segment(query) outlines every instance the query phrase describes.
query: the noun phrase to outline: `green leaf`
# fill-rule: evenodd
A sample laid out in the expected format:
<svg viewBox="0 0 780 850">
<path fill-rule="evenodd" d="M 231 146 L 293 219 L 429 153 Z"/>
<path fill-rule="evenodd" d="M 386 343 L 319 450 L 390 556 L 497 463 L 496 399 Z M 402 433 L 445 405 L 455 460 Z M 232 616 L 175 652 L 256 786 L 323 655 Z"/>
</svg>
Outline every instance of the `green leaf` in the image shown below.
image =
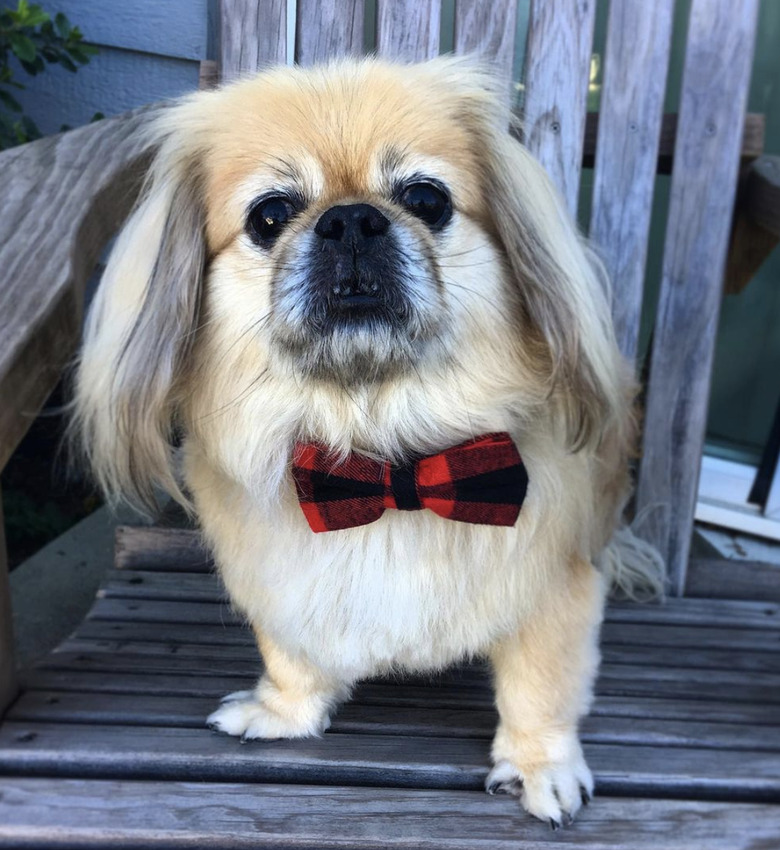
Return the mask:
<svg viewBox="0 0 780 850">
<path fill-rule="evenodd" d="M 54 17 L 54 25 L 58 35 L 65 40 L 69 36 L 71 27 L 67 17 L 64 13 L 60 12 Z"/>
<path fill-rule="evenodd" d="M 32 5 L 29 9 L 25 25 L 34 27 L 39 26 L 50 20 L 50 15 L 37 5 Z"/>
<path fill-rule="evenodd" d="M 19 32 L 12 32 L 9 36 L 9 40 L 13 53 L 22 61 L 32 63 L 36 57 L 36 48 L 34 43 L 31 39 Z"/>
<path fill-rule="evenodd" d="M 78 70 L 76 64 L 66 55 L 61 55 L 59 58 L 59 64 L 66 68 L 69 71 L 74 73 Z"/>
<path fill-rule="evenodd" d="M 0 88 L 0 102 L 9 109 L 15 112 L 22 112 L 22 107 L 16 99 L 8 92 Z"/>
</svg>

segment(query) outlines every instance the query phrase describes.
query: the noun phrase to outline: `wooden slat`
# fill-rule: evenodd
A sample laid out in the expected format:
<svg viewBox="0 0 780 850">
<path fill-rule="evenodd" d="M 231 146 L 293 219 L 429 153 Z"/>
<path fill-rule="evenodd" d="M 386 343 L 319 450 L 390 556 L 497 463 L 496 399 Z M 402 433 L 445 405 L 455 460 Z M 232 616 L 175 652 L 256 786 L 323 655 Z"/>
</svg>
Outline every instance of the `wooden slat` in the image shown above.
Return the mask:
<svg viewBox="0 0 780 850">
<path fill-rule="evenodd" d="M 39 848 L 129 846 L 224 848 L 378 848 L 395 847 L 446 850 L 469 847 L 502 850 L 547 847 L 609 847 L 615 850 L 690 850 L 694 847 L 723 850 L 770 847 L 780 828 L 780 810 L 768 805 L 689 801 L 602 798 L 580 814 L 573 829 L 551 833 L 548 826 L 522 814 L 516 800 L 478 792 L 212 783 L 164 783 L 148 781 L 20 779 L 0 780 L 0 841 L 13 843 L 24 836 L 28 846 Z"/>
<path fill-rule="evenodd" d="M 105 243 L 130 211 L 139 189 L 145 162 L 144 142 L 138 132 L 156 112 L 152 109 L 109 119 L 0 153 L 0 184 L 2 188 L 2 208 L 0 212 L 0 416 L 0 466 L 1 470 L 53 387 L 76 344 L 80 330 L 83 288 Z"/>
<path fill-rule="evenodd" d="M 379 55 L 386 58 L 409 62 L 423 60 L 438 55 L 439 49 L 441 0 L 377 0 L 377 19 L 376 48 Z"/>
<path fill-rule="evenodd" d="M 739 160 L 739 150 L 752 60 L 758 0 L 692 0 L 661 283 L 647 397 L 642 460 L 637 495 L 637 512 L 648 511 L 641 533 L 660 550 L 667 564 L 671 594 L 680 595 L 684 591 L 706 418 L 710 376 Z"/>
<path fill-rule="evenodd" d="M 480 0 L 456 0 L 455 9 L 454 47 L 456 53 L 472 53 L 479 56 L 481 60 L 490 62 L 499 76 L 506 81 L 507 97 L 512 79 L 517 11 L 517 0 L 493 0 L 489 3 L 485 3 Z"/>
<path fill-rule="evenodd" d="M 187 572 L 196 572 L 209 573 L 213 568 L 212 558 L 203 545 L 200 533 L 193 530 L 152 526 L 120 526 L 116 528 L 115 549 L 115 563 L 117 568 Z"/>
<path fill-rule="evenodd" d="M 780 570 L 776 565 L 763 563 L 719 558 L 699 558 L 689 560 L 685 592 L 686 597 L 718 598 L 736 600 L 764 600 L 772 602 L 780 602 Z"/>
<path fill-rule="evenodd" d="M 29 691 L 110 694 L 141 696 L 208 698 L 216 702 L 226 694 L 251 687 L 253 677 L 230 676 L 227 669 L 224 676 L 134 674 L 130 673 L 114 674 L 91 672 L 45 670 L 25 672 L 22 685 Z M 731 691 L 721 691 L 721 700 L 699 700 L 677 695 L 669 695 L 646 688 L 642 695 L 598 694 L 593 711 L 594 716 L 601 714 L 640 718 L 647 717 L 684 720 L 693 716 L 713 722 L 747 723 L 765 726 L 778 726 L 778 712 L 776 704 L 754 704 L 736 701 Z M 494 704 L 488 688 L 481 689 L 459 685 L 420 686 L 404 684 L 361 684 L 354 692 L 351 703 L 402 708 L 429 707 L 433 704 L 442 709 L 467 709 L 486 710 Z"/>
<path fill-rule="evenodd" d="M 98 599 L 88 615 L 93 619 L 114 619 L 141 620 L 147 617 L 150 622 L 186 623 L 188 616 L 199 618 L 195 622 L 229 623 L 231 619 L 225 617 L 226 602 L 221 586 L 214 575 L 190 575 L 182 579 L 182 599 L 190 594 L 208 602 L 158 601 L 171 595 L 171 587 L 178 579 L 173 576 L 138 571 L 130 574 L 132 578 L 144 578 L 141 584 L 132 584 L 120 573 L 106 582 L 101 592 L 103 598 Z M 760 602 L 744 600 L 698 599 L 670 599 L 662 604 L 644 604 L 612 602 L 606 607 L 605 618 L 607 623 L 638 623 L 719 627 L 752 628 L 775 631 L 780 630 L 780 604 L 773 602 Z"/>
<path fill-rule="evenodd" d="M 17 687 L 12 627 L 11 604 L 11 595 L 6 551 L 2 502 L 2 491 L 0 491 L 0 720 L 5 710 L 15 697 L 17 692 Z"/>
<path fill-rule="evenodd" d="M 8 720 L 24 724 L 41 722 L 116 725 L 167 726 L 201 729 L 215 705 L 213 699 L 157 696 L 136 696 L 130 701 L 125 695 L 42 691 L 31 691 L 21 696 L 8 715 Z M 622 717 L 602 712 L 585 718 L 580 725 L 581 740 L 586 743 L 697 747 L 711 749 L 780 751 L 780 726 L 771 727 L 704 720 L 697 715 L 684 719 Z M 495 731 L 498 718 L 494 709 L 456 709 L 433 706 L 400 708 L 396 706 L 368 705 L 348 702 L 335 713 L 329 732 L 335 734 L 358 734 L 491 739 Z"/>
<path fill-rule="evenodd" d="M 581 168 L 591 53 L 596 4 L 590 0 L 531 0 L 525 61 L 524 133 L 528 147 L 544 166 L 563 196 L 572 215 L 576 215 L 580 172 Z"/>
<path fill-rule="evenodd" d="M 780 678 L 777 674 L 740 671 L 602 664 L 595 688 L 597 694 L 662 697 L 721 701 L 726 691 L 731 701 L 780 704 Z M 126 675 L 163 676 L 200 676 L 206 678 L 242 677 L 250 683 L 257 678 L 262 669 L 258 660 L 250 658 L 225 660 L 211 657 L 114 654 L 106 652 L 88 653 L 57 652 L 50 655 L 38 665 L 38 688 L 46 686 L 46 674 L 60 672 L 79 673 L 85 671 L 118 677 Z M 492 701 L 493 693 L 486 674 L 456 668 L 432 679 L 426 676 L 410 677 L 403 683 L 378 680 L 368 683 L 372 693 L 380 694 L 385 689 L 387 699 L 391 700 L 406 687 L 419 688 L 432 687 L 435 691 L 452 689 L 456 695 L 472 697 L 477 701 Z"/>
<path fill-rule="evenodd" d="M 328 60 L 335 57 L 362 53 L 363 43 L 364 11 L 364 0 L 297 0 L 296 45 L 296 62 L 302 65 L 308 65 Z"/>
<path fill-rule="evenodd" d="M 258 69 L 274 63 L 285 63 L 287 58 L 287 5 L 285 0 L 220 0 L 220 44 L 219 67 L 221 82 L 228 82 L 254 72 Z"/>
<path fill-rule="evenodd" d="M 742 665 L 755 665 L 756 669 L 765 669 L 765 665 L 776 663 L 776 655 L 780 645 L 780 632 L 731 628 L 726 629 L 697 626 L 660 626 L 655 624 L 605 623 L 601 632 L 602 645 L 641 644 L 662 648 L 672 646 L 680 657 L 678 663 L 686 662 L 687 654 L 681 650 L 723 650 L 738 653 Z M 145 623 L 92 620 L 87 620 L 79 625 L 73 637 L 86 640 L 165 641 L 175 644 L 196 644 L 216 647 L 223 646 L 254 646 L 254 637 L 249 629 L 210 625 L 192 625 L 180 623 L 157 624 L 152 630 Z M 775 661 L 765 661 L 763 656 L 768 656 Z"/>
<path fill-rule="evenodd" d="M 598 246 L 614 289 L 613 313 L 619 345 L 624 354 L 633 361 L 636 354 L 647 248 L 674 9 L 674 0 L 657 0 L 653 4 L 642 0 L 626 0 L 610 4 L 604 78 L 601 94 L 590 235 Z"/>
<path fill-rule="evenodd" d="M 489 747 L 487 740 L 340 734 L 304 740 L 283 740 L 243 745 L 236 739 L 199 729 L 38 723 L 30 724 L 9 722 L 0 727 L 0 761 L 8 774 L 92 778 L 188 780 L 196 775 L 200 781 L 241 781 L 360 785 L 471 790 L 482 789 L 487 770 Z M 780 764 L 775 753 L 670 747 L 645 747 L 598 744 L 583 747 L 600 793 L 613 794 L 641 793 L 647 796 L 679 796 L 697 799 L 729 799 L 743 801 L 780 801 Z"/>
<path fill-rule="evenodd" d="M 771 673 L 780 673 L 780 653 L 767 651 L 750 653 L 734 649 L 704 649 L 696 647 L 655 646 L 649 638 L 646 643 L 635 643 L 630 645 L 602 643 L 601 652 L 603 662 L 610 664 L 622 664 L 638 666 L 659 666 L 683 669 L 691 668 L 695 669 L 734 670 Z M 182 659 L 190 657 L 222 659 L 228 662 L 234 659 L 253 660 L 259 657 L 253 641 L 240 645 L 216 645 L 211 647 L 202 643 L 189 643 L 166 639 L 164 635 L 147 634 L 147 640 L 107 639 L 94 640 L 75 636 L 64 641 L 55 652 L 78 653 L 106 653 L 173 656 Z M 636 631 L 634 638 L 638 642 L 644 633 Z"/>
<path fill-rule="evenodd" d="M 109 598 L 163 600 L 174 602 L 228 602 L 227 593 L 218 578 L 214 575 L 167 572 L 152 572 L 124 569 L 115 571 L 110 579 L 98 592 L 98 598 Z"/>
</svg>

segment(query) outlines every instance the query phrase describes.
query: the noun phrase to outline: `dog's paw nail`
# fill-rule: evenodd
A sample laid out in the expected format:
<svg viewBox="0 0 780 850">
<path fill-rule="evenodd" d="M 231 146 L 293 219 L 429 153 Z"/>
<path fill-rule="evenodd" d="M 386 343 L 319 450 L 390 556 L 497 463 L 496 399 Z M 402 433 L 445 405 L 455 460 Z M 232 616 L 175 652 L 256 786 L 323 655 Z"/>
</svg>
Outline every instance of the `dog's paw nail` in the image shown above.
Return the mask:
<svg viewBox="0 0 780 850">
<path fill-rule="evenodd" d="M 584 786 L 580 786 L 580 794 L 581 800 L 583 805 L 587 806 L 590 802 L 592 798 L 590 793 L 588 791 Z"/>
<path fill-rule="evenodd" d="M 214 722 L 207 722 L 206 725 L 207 729 L 208 729 L 214 732 L 221 732 L 221 729 L 218 723 Z"/>
<path fill-rule="evenodd" d="M 549 820 L 549 824 L 552 831 L 556 831 L 561 827 L 561 823 L 555 819 L 554 818 L 550 818 Z"/>
</svg>

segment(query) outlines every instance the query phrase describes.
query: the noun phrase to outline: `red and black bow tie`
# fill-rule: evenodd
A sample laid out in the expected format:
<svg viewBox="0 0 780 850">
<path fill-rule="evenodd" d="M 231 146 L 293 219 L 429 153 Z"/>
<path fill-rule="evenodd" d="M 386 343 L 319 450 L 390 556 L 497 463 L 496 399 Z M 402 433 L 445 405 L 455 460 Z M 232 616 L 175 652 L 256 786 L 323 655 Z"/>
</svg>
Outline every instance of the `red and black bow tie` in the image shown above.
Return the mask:
<svg viewBox="0 0 780 850">
<path fill-rule="evenodd" d="M 468 523 L 511 526 L 516 522 L 526 493 L 528 477 L 519 453 L 509 434 L 503 432 L 483 435 L 439 453 L 400 465 L 394 465 L 354 453 L 341 463 L 334 463 L 333 454 L 320 443 L 295 443 L 292 471 L 301 507 L 313 532 L 331 531 L 364 525 L 377 520 L 387 508 L 402 510 L 430 509 L 442 517 Z"/>
</svg>

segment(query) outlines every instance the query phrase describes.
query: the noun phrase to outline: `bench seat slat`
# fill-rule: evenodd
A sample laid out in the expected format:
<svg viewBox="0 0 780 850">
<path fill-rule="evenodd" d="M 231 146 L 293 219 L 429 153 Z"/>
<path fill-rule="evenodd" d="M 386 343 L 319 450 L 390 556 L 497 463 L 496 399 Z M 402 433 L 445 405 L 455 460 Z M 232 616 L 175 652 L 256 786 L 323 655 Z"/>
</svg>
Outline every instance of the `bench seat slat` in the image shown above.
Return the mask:
<svg viewBox="0 0 780 850">
<path fill-rule="evenodd" d="M 573 831 L 553 834 L 546 825 L 523 815 L 512 797 L 490 797 L 478 792 L 273 785 L 100 780 L 22 779 L 0 780 L 0 843 L 21 837 L 40 850 L 68 847 L 132 847 L 272 848 L 428 848 L 432 850 L 467 850 L 473 848 L 504 850 L 523 848 L 586 846 L 630 850 L 688 850 L 694 845 L 716 850 L 743 850 L 760 845 L 769 846 L 780 827 L 780 810 L 773 806 L 689 801 L 603 798 L 580 814 Z"/>
<path fill-rule="evenodd" d="M 206 717 L 215 709 L 214 699 L 137 695 L 129 700 L 125 695 L 44 691 L 29 691 L 21 697 L 8 715 L 8 720 L 29 724 L 34 722 L 161 726 L 203 729 Z M 610 712 L 610 700 L 605 698 L 597 702 L 596 711 L 581 722 L 581 737 L 584 743 L 678 746 L 714 749 L 780 751 L 780 725 L 772 727 L 752 723 L 716 722 L 704 718 L 688 703 L 685 718 L 649 717 L 620 716 Z M 435 705 L 406 707 L 371 705 L 350 702 L 339 708 L 332 721 L 329 734 L 357 733 L 422 737 L 442 737 L 492 739 L 497 723 L 497 715 L 494 709 L 441 708 Z M 644 701 L 636 701 L 636 712 L 650 713 L 652 706 L 646 707 Z M 682 714 L 681 707 L 673 707 L 668 711 Z"/>
<path fill-rule="evenodd" d="M 0 759 L 7 774 L 38 775 L 86 778 L 153 778 L 183 781 L 195 776 L 204 781 L 238 781 L 360 785 L 471 790 L 481 789 L 487 772 L 489 742 L 475 739 L 437 738 L 336 734 L 317 739 L 256 742 L 253 746 L 209 731 L 180 728 L 6 722 L 0 729 Z M 651 747 L 592 744 L 584 747 L 600 793 L 755 801 L 780 801 L 780 764 L 775 753 L 668 747 Z"/>
</svg>

